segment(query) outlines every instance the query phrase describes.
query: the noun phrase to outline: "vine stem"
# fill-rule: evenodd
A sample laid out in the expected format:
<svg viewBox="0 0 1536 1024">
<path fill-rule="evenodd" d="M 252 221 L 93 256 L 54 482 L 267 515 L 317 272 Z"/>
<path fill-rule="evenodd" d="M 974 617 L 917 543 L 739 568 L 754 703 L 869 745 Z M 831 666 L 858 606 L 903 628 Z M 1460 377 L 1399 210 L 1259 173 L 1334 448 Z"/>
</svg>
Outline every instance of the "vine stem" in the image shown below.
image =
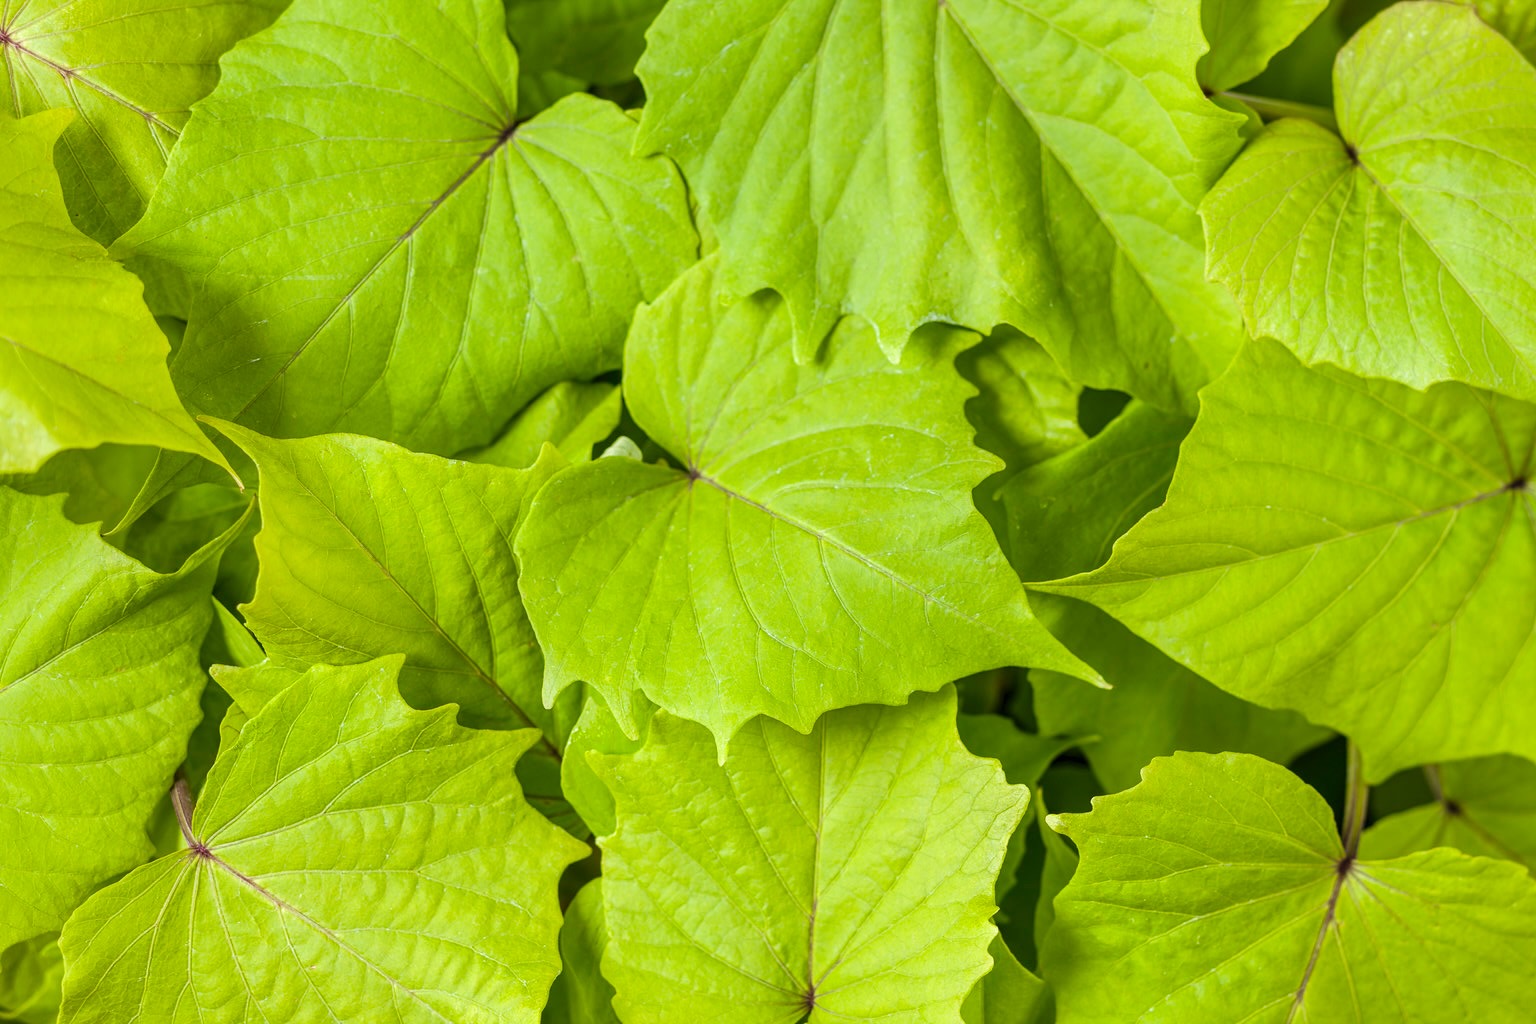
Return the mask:
<svg viewBox="0 0 1536 1024">
<path fill-rule="evenodd" d="M 1251 107 L 1266 122 L 1288 117 L 1295 117 L 1310 120 L 1335 132 L 1339 130 L 1335 114 L 1326 107 L 1232 91 L 1221 91 L 1215 95 L 1239 101 Z"/>
<path fill-rule="evenodd" d="M 1347 750 L 1346 796 L 1342 834 L 1346 859 L 1352 861 L 1357 853 L 1367 814 L 1369 790 L 1363 771 L 1363 759 L 1359 748 L 1354 741 L 1349 740 Z"/>
</svg>

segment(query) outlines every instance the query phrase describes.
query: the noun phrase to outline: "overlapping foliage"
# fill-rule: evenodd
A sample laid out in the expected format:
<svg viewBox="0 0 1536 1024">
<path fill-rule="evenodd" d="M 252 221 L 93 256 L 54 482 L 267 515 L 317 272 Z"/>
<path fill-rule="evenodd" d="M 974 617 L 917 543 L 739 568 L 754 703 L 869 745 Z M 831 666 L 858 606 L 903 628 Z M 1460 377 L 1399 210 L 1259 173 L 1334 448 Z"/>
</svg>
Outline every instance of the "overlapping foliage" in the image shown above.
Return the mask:
<svg viewBox="0 0 1536 1024">
<path fill-rule="evenodd" d="M 1536 1 L 1476 0 L 0 0 L 0 841 L 0 1020 L 69 1024 L 834 1022 L 1519 1024 L 1536 1000 L 1536 73 Z"/>
</svg>

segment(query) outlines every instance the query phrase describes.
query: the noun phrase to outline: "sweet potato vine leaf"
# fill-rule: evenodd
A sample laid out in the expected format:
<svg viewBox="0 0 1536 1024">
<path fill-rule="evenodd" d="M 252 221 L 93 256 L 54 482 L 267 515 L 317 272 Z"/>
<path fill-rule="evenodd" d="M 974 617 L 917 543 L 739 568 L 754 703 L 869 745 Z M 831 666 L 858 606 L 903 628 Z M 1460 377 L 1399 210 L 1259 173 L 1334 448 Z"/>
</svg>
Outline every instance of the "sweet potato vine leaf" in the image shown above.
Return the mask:
<svg viewBox="0 0 1536 1024">
<path fill-rule="evenodd" d="M 197 721 L 204 678 L 197 654 L 213 613 L 209 597 L 218 555 L 230 534 L 200 551 L 170 576 L 154 573 L 106 544 L 94 529 L 70 523 L 60 512 L 61 499 L 30 497 L 0 486 L 0 638 L 0 874 L 0 947 L 59 928 L 76 905 L 101 883 L 139 863 L 152 852 L 144 826 L 185 752 L 187 739 Z"/>
<path fill-rule="evenodd" d="M 1211 49 L 1198 60 L 1197 73 L 1201 87 L 1209 93 L 1230 90 L 1258 76 L 1276 54 L 1292 43 L 1329 5 L 1329 0 L 1202 0 L 1200 7 L 1203 31 Z"/>
<path fill-rule="evenodd" d="M 636 146 L 677 158 L 720 235 L 722 284 L 735 295 L 773 287 L 789 301 L 800 358 L 810 357 L 841 313 L 867 318 L 892 359 L 920 324 L 941 320 L 983 331 L 1007 322 L 1037 338 L 1076 381 L 1128 391 L 1162 406 L 1193 409 L 1195 390 L 1226 365 L 1241 335 L 1240 317 L 1229 295 L 1206 281 L 1196 206 L 1238 147 L 1237 119 L 1203 98 L 1193 72 L 1202 49 L 1198 4 L 1165 0 L 969 0 L 892 4 L 869 0 L 673 0 L 654 23 L 639 71 L 649 96 Z"/>
<path fill-rule="evenodd" d="M 1362 839 L 1362 855 L 1386 858 L 1447 845 L 1473 855 L 1505 858 L 1536 868 L 1536 764 L 1519 757 L 1500 756 L 1426 766 L 1434 802 L 1384 817 L 1367 829 Z"/>
<path fill-rule="evenodd" d="M 1278 344 L 1266 341 L 1251 344 L 1226 375 L 1202 393 L 1203 410 L 1183 448 L 1166 503 L 1123 536 L 1104 568 L 1040 588 L 1091 601 L 1206 679 L 1248 701 L 1295 710 L 1358 741 L 1372 780 L 1420 763 L 1507 752 L 1536 757 L 1536 496 L 1530 482 L 1536 438 L 1536 406 L 1450 382 L 1421 393 L 1390 381 L 1364 380 L 1335 369 L 1307 369 Z"/>
<path fill-rule="evenodd" d="M 224 460 L 182 406 L 165 365 L 170 346 L 142 299 L 142 284 L 73 226 L 66 212 L 54 163 L 55 144 L 72 120 L 68 111 L 50 111 L 20 120 L 0 120 L 0 151 L 6 155 L 0 174 L 0 474 L 32 472 L 61 450 L 94 447 L 108 442 L 164 447 L 198 454 L 222 464 Z"/>
<path fill-rule="evenodd" d="M 1286 770 L 1252 755 L 1182 753 L 1150 763 L 1135 790 L 1097 799 L 1091 814 L 1059 815 L 1057 827 L 1077 843 L 1082 859 L 1072 880 L 1056 899 L 1056 922 L 1047 941 L 1042 971 L 1056 988 L 1060 1024 L 1227 1024 L 1237 1021 L 1439 1024 L 1466 1021 L 1511 1024 L 1527 1020 L 1536 989 L 1536 884 L 1521 866 L 1442 849 L 1391 860 L 1361 860 L 1347 854 L 1326 801 Z"/>
<path fill-rule="evenodd" d="M 1253 332 L 1278 338 L 1308 361 L 1333 363 L 1362 375 L 1392 378 L 1417 387 L 1452 379 L 1529 398 L 1536 397 L 1536 238 L 1528 230 L 1536 184 L 1536 69 L 1467 6 L 1423 0 L 1397 4 L 1370 22 L 1339 54 L 1334 73 L 1339 135 L 1308 121 L 1286 119 L 1269 126 L 1232 166 L 1202 207 L 1208 235 L 1211 271 L 1237 295 Z"/>
<path fill-rule="evenodd" d="M 546 658 L 545 700 L 579 679 L 596 687 L 627 733 L 635 734 L 631 693 L 642 692 L 661 707 L 707 725 L 722 745 L 751 717 L 766 713 L 804 732 L 831 707 L 903 701 L 912 690 L 933 690 L 964 674 L 1002 665 L 1041 665 L 1092 676 L 1031 618 L 1022 589 L 970 499 L 972 489 L 998 462 L 975 447 L 962 409 L 968 390 L 952 365 L 955 353 L 975 336 L 941 327 L 912 342 L 899 366 L 885 360 L 862 325 L 845 321 L 813 364 L 795 362 L 787 308 L 770 292 L 722 306 L 714 289 L 712 258 L 685 275 L 653 306 L 640 311 L 626 347 L 625 394 L 636 421 L 682 468 L 613 456 L 560 472 L 536 496 L 516 543 L 522 592 Z"/>
<path fill-rule="evenodd" d="M 20 117 L 55 108 L 72 108 L 79 115 L 63 133 L 58 155 L 64 197 L 77 226 L 100 244 L 109 244 L 138 219 L 162 175 L 193 103 L 207 94 L 218 80 L 218 57 L 238 40 L 268 25 L 287 0 L 221 0 L 218 4 L 188 0 L 113 0 L 109 3 L 74 0 L 0 0 L 0 107 L 0 117 Z"/>
<path fill-rule="evenodd" d="M 538 733 L 467 730 L 454 723 L 452 709 L 414 711 L 402 702 L 395 687 L 399 656 L 363 665 L 312 669 L 258 711 L 218 758 L 191 814 L 182 806 L 187 849 L 152 862 L 93 896 L 71 919 L 60 938 L 66 961 L 62 1024 L 124 1024 L 192 1018 L 210 1024 L 270 1020 L 309 1024 L 340 1020 L 388 1023 L 535 1022 L 559 967 L 557 881 L 564 868 L 588 850 L 529 808 L 516 785 L 513 766 Z"/>
<path fill-rule="evenodd" d="M 808 737 L 762 717 L 742 732 L 721 765 L 709 733 L 693 723 L 658 713 L 645 746 L 633 755 L 602 758 L 600 772 L 615 790 L 619 828 L 604 840 L 604 896 L 609 936 L 602 971 L 616 988 L 615 1007 L 626 1024 L 657 1024 L 691 1018 L 729 1020 L 738 1024 L 821 1024 L 852 1019 L 954 1020 L 965 997 L 988 969 L 994 882 L 1007 840 L 1025 809 L 1027 790 L 1006 784 L 999 764 L 967 753 L 956 734 L 954 693 L 916 694 L 908 706 L 844 708 L 820 719 Z"/>
<path fill-rule="evenodd" d="M 1082 745 L 1086 760 L 1108 792 L 1134 787 L 1142 767 L 1155 757 L 1181 750 L 1254 753 L 1282 764 L 1327 740 L 1330 734 L 1293 711 L 1265 708 L 1234 697 L 1174 661 L 1094 607 L 1072 599 L 1034 594 L 1032 604 L 1042 620 L 1069 648 L 1079 652 L 1099 670 L 1112 688 L 1086 687 L 1077 679 L 1046 671 L 1031 671 L 1029 678 L 1038 726 L 1043 733 L 1094 737 Z"/>
<path fill-rule="evenodd" d="M 670 163 L 629 155 L 635 124 L 616 107 L 588 96 L 572 96 L 523 125 L 514 121 L 516 62 L 499 0 L 297 0 L 270 28 L 225 55 L 220 85 L 196 110 L 146 216 L 116 248 L 202 281 L 171 373 L 192 408 L 278 437 L 353 430 L 443 455 L 486 442 L 524 403 L 555 382 L 616 369 L 631 311 L 694 260 L 697 244 L 682 183 Z"/>
<path fill-rule="evenodd" d="M 399 682 L 404 697 L 417 708 L 455 703 L 465 725 L 499 728 L 535 727 L 542 733 L 519 768 L 527 792 L 536 805 L 563 820 L 570 810 L 559 795 L 559 748 L 576 715 L 572 696 L 550 711 L 541 702 L 542 659 L 518 595 L 511 542 L 532 493 L 562 461 L 552 450 L 530 469 L 515 470 L 416 454 L 382 441 L 351 435 L 329 435 L 293 441 L 266 438 L 228 423 L 218 424 L 259 467 L 262 530 L 255 540 L 260 566 L 255 599 L 243 609 L 253 632 L 276 664 L 298 669 L 314 664 L 355 664 L 397 652 L 407 657 Z"/>
</svg>

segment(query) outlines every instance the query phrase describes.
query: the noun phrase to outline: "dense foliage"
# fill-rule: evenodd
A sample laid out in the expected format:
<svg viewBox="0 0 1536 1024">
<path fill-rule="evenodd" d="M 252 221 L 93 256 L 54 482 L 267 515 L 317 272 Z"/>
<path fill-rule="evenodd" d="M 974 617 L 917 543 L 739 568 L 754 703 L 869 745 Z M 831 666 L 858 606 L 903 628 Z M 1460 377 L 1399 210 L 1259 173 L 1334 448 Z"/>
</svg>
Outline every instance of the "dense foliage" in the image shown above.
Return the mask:
<svg viewBox="0 0 1536 1024">
<path fill-rule="evenodd" d="M 915 1024 L 1522 1024 L 1536 1013 L 1536 0 L 0 0 L 0 1001 L 0 1019 L 42 1024 L 602 1024 L 911 1022 Z"/>
</svg>

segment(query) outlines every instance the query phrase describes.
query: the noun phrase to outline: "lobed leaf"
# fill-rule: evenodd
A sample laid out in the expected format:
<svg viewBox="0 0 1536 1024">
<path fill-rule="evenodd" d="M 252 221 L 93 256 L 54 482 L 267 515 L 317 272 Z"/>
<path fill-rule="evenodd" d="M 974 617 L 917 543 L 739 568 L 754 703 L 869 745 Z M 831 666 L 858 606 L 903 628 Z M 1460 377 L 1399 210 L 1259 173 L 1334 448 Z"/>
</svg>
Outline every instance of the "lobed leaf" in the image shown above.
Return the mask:
<svg viewBox="0 0 1536 1024">
<path fill-rule="evenodd" d="M 1536 987 L 1529 966 L 1536 954 L 1536 881 L 1515 865 L 1441 850 L 1390 860 L 1358 860 L 1345 852 L 1325 800 L 1286 770 L 1252 755 L 1183 753 L 1151 762 L 1136 789 L 1096 800 L 1092 813 L 1057 816 L 1057 827 L 1077 843 L 1082 860 L 1072 880 L 1056 899 L 1056 923 L 1047 942 L 1042 970 L 1056 990 L 1059 1024 L 1268 1021 L 1428 1024 L 1453 1021 L 1514 1022 L 1524 1020 Z"/>
<path fill-rule="evenodd" d="M 1536 406 L 1453 383 L 1419 393 L 1398 384 L 1305 367 L 1277 344 L 1250 345 L 1225 377 L 1202 393 L 1202 414 L 1187 441 L 1166 502 L 1120 539 L 1109 562 L 1094 572 L 1038 588 L 1092 602 L 1204 678 L 1248 701 L 1295 710 L 1356 740 L 1373 780 L 1410 765 L 1502 752 L 1535 754 L 1530 684 L 1536 677 L 1536 581 L 1528 570 L 1536 558 L 1536 509 L 1529 480 L 1536 441 Z"/>
<path fill-rule="evenodd" d="M 668 162 L 629 156 L 635 124 L 615 107 L 588 96 L 571 96 L 524 124 L 516 120 L 516 55 L 508 42 L 500 0 L 296 0 L 269 30 L 240 44 L 224 58 L 221 84 L 196 110 L 145 218 L 116 248 L 201 283 L 172 373 L 192 408 L 276 437 L 355 431 L 440 454 L 482 444 L 526 402 L 555 382 L 616 369 L 624 333 L 636 302 L 655 295 L 695 257 L 697 242 L 680 179 Z M 178 465 L 166 464 L 156 476 L 158 489 L 177 479 Z"/>
<path fill-rule="evenodd" d="M 183 819 L 188 848 L 144 866 L 91 898 L 69 921 L 61 940 L 67 966 L 61 1024 L 127 1024 L 190 1019 L 213 1024 L 280 1019 L 298 1024 L 353 1020 L 390 1024 L 534 1022 L 560 965 L 555 946 L 560 917 L 555 890 L 562 870 L 587 850 L 529 808 L 514 781 L 513 765 L 538 734 L 466 730 L 454 724 L 452 710 L 414 711 L 404 705 L 394 686 L 401 659 L 393 657 L 364 665 L 310 670 L 254 714 L 212 769 L 194 812 Z"/>
<path fill-rule="evenodd" d="M 618 808 L 618 830 L 602 840 L 608 937 L 602 972 L 616 988 L 615 1007 L 626 1024 L 715 1018 L 744 1024 L 900 1017 L 914 1021 L 953 1021 L 972 986 L 988 971 L 994 883 L 1006 841 L 1024 810 L 1028 791 L 1005 784 L 998 763 L 969 755 L 954 732 L 954 692 L 915 695 L 905 708 L 864 707 L 831 712 L 806 736 L 762 717 L 741 733 L 722 765 L 705 729 L 663 713 L 653 720 L 647 744 L 636 754 L 602 759 L 601 773 L 613 789 Z"/>
<path fill-rule="evenodd" d="M 997 463 L 974 447 L 963 415 L 964 385 L 950 364 L 969 336 L 943 328 L 912 344 L 899 366 L 887 362 L 853 322 L 833 336 L 816 364 L 795 363 L 786 307 L 769 294 L 722 306 L 714 293 L 713 261 L 705 261 L 638 316 L 626 350 L 626 395 L 635 420 L 682 468 L 618 457 L 572 467 L 554 476 L 535 497 L 516 542 L 524 601 L 545 654 L 546 701 L 580 678 L 598 690 L 626 733 L 635 734 L 634 693 L 707 726 L 722 746 L 753 716 L 766 713 L 804 732 L 826 710 L 861 703 L 896 703 L 974 671 L 1013 663 L 1082 670 L 1032 618 L 1021 589 L 969 495 Z"/>
<path fill-rule="evenodd" d="M 576 713 L 569 700 L 550 710 L 540 702 L 541 656 L 518 595 L 511 542 L 533 493 L 562 460 L 551 451 L 530 469 L 513 470 L 419 455 L 379 440 L 349 435 L 330 435 L 294 441 L 275 440 L 223 422 L 218 426 L 250 455 L 261 472 L 260 504 L 264 528 L 255 540 L 260 566 L 255 599 L 243 608 L 249 624 L 274 663 L 292 669 L 316 664 L 353 665 L 398 652 L 407 656 L 399 681 L 404 698 L 418 708 L 454 703 L 464 724 L 492 728 L 534 727 L 542 734 L 520 770 L 532 799 L 558 819 L 570 814 L 558 787 L 559 747 Z"/>
<path fill-rule="evenodd" d="M 1239 316 L 1228 295 L 1205 280 L 1195 207 L 1237 149 L 1237 121 L 1202 97 L 1193 70 L 1203 47 L 1196 4 L 1173 0 L 969 0 L 891 5 L 869 0 L 674 0 L 653 25 L 639 72 L 649 94 L 636 147 L 642 152 L 666 152 L 679 162 L 720 236 L 722 286 L 736 295 L 772 287 L 787 298 L 800 359 L 810 359 L 841 314 L 868 319 L 882 347 L 895 360 L 919 325 L 939 320 L 983 331 L 1007 322 L 1039 340 L 1075 381 L 1122 389 L 1169 408 L 1193 407 L 1194 391 L 1227 364 L 1240 338 Z"/>
<path fill-rule="evenodd" d="M 64 129 L 57 153 L 63 196 L 75 225 L 100 244 L 109 244 L 139 219 L 164 172 L 169 155 L 187 121 L 189 109 L 218 82 L 218 58 L 238 40 L 267 26 L 288 0 L 222 0 L 216 4 L 189 0 L 3 0 L 0 4 L 0 59 L 6 67 L 0 98 L 17 118 L 56 108 L 70 108 L 78 115 Z"/>
<path fill-rule="evenodd" d="M 1280 339 L 1306 361 L 1333 363 L 1360 375 L 1391 378 L 1419 388 L 1449 379 L 1536 399 L 1536 247 L 1527 227 L 1536 211 L 1536 69 L 1468 7 L 1428 0 L 1397 4 L 1369 23 L 1339 54 L 1334 73 L 1340 136 L 1312 122 L 1289 119 L 1270 125 L 1230 168 L 1203 205 L 1211 272 L 1237 295 L 1252 332 Z"/>
<path fill-rule="evenodd" d="M 0 948 L 60 928 L 73 909 L 100 884 L 141 862 L 152 851 L 144 828 L 154 806 L 165 793 L 197 720 L 204 677 L 197 655 L 213 614 L 209 598 L 218 553 L 229 535 L 199 551 L 174 574 L 157 574 L 107 545 L 94 530 L 65 520 L 60 499 L 31 497 L 0 486 L 0 591 L 8 597 L 0 607 L 0 796 Z"/>
</svg>

